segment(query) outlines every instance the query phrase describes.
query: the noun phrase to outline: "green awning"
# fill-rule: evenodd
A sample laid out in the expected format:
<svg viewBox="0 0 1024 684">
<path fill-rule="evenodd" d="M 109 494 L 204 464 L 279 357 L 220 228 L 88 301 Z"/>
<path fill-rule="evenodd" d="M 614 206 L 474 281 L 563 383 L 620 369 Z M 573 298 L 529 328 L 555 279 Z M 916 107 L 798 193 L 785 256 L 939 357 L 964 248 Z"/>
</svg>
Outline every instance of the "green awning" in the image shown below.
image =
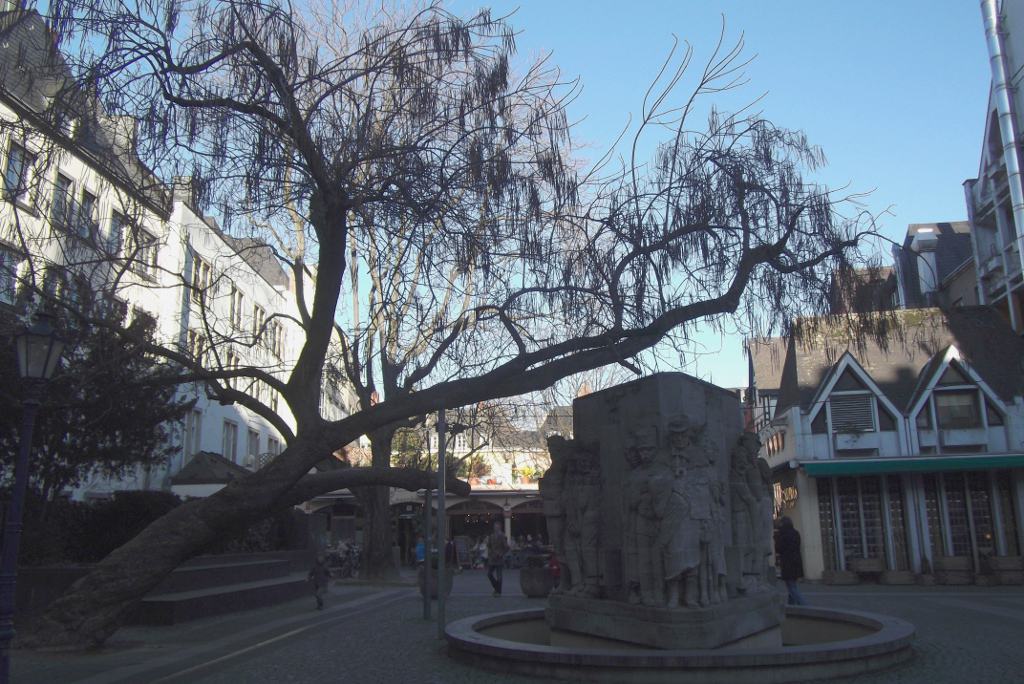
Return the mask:
<svg viewBox="0 0 1024 684">
<path fill-rule="evenodd" d="M 938 472 L 1024 468 L 1024 454 L 1003 454 L 997 455 L 964 456 L 960 455 L 918 457 L 910 458 L 873 458 L 869 459 L 851 458 L 839 458 L 827 460 L 800 461 L 799 465 L 811 476 L 836 476 L 915 472 Z"/>
</svg>

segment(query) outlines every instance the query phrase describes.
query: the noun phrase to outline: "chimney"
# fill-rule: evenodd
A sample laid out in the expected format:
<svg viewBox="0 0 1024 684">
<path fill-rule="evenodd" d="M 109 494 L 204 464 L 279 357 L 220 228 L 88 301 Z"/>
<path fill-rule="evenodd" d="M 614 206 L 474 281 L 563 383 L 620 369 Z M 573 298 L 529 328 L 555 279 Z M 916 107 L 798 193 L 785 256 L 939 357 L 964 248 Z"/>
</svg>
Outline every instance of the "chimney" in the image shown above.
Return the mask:
<svg viewBox="0 0 1024 684">
<path fill-rule="evenodd" d="M 119 115 L 107 116 L 106 122 L 106 126 L 112 137 L 112 143 L 116 151 L 129 154 L 135 154 L 137 138 L 137 121 L 133 116 Z"/>
<path fill-rule="evenodd" d="M 917 254 L 917 262 L 920 290 L 925 299 L 931 304 L 932 298 L 928 296 L 939 288 L 936 255 L 936 249 L 938 241 L 938 233 L 933 228 L 919 228 L 912 240 L 911 247 Z"/>
<path fill-rule="evenodd" d="M 172 184 L 172 193 L 173 200 L 184 202 L 194 209 L 198 207 L 198 182 L 191 176 L 174 176 Z"/>
</svg>

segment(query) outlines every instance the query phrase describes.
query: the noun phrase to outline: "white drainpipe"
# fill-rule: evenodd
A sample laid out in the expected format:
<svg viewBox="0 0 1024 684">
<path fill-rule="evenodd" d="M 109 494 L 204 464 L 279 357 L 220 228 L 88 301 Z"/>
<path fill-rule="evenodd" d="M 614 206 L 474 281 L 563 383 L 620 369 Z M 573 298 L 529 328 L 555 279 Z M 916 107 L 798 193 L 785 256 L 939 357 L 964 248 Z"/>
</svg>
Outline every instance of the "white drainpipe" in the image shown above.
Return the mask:
<svg viewBox="0 0 1024 684">
<path fill-rule="evenodd" d="M 993 81 L 992 85 L 1003 146 L 1003 154 L 1006 167 L 1013 215 L 1016 231 L 1015 239 L 1018 247 L 1018 256 L 1024 270 L 1024 243 L 1021 232 L 1024 228 L 1024 189 L 1022 183 L 1019 142 L 1016 119 L 1010 90 L 1012 86 L 1009 80 L 1009 72 L 1000 27 L 997 0 L 981 0 L 981 8 L 985 29 Z M 1012 310 L 1013 304 L 1009 299 L 1007 303 Z"/>
</svg>

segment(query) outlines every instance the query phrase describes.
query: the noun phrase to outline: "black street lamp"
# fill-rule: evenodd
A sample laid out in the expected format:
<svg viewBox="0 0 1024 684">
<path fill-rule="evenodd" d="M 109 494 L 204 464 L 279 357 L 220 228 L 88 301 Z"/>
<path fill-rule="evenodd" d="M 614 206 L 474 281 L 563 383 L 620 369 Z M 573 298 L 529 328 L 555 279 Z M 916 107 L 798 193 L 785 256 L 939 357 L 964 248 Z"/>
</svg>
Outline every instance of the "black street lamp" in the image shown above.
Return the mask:
<svg viewBox="0 0 1024 684">
<path fill-rule="evenodd" d="M 24 502 L 28 479 L 28 464 L 34 423 L 44 388 L 58 365 L 65 343 L 57 334 L 47 317 L 38 316 L 33 325 L 15 336 L 19 372 L 24 381 L 23 416 L 19 441 L 19 449 L 14 471 L 14 483 L 4 528 L 2 554 L 0 561 L 0 684 L 9 684 L 9 647 L 14 635 L 13 622 L 18 553 L 22 528 Z"/>
</svg>

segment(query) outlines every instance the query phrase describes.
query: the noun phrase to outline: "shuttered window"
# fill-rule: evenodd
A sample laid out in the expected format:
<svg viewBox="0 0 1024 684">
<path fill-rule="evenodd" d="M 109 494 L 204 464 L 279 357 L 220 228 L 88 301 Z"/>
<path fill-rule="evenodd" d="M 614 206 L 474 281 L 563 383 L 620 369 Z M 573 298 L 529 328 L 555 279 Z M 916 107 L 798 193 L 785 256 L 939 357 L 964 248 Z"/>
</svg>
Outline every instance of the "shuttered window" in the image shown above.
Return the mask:
<svg viewBox="0 0 1024 684">
<path fill-rule="evenodd" d="M 875 396 L 865 393 L 862 394 L 834 395 L 829 399 L 833 432 L 867 432 L 876 430 L 872 404 Z"/>
</svg>

